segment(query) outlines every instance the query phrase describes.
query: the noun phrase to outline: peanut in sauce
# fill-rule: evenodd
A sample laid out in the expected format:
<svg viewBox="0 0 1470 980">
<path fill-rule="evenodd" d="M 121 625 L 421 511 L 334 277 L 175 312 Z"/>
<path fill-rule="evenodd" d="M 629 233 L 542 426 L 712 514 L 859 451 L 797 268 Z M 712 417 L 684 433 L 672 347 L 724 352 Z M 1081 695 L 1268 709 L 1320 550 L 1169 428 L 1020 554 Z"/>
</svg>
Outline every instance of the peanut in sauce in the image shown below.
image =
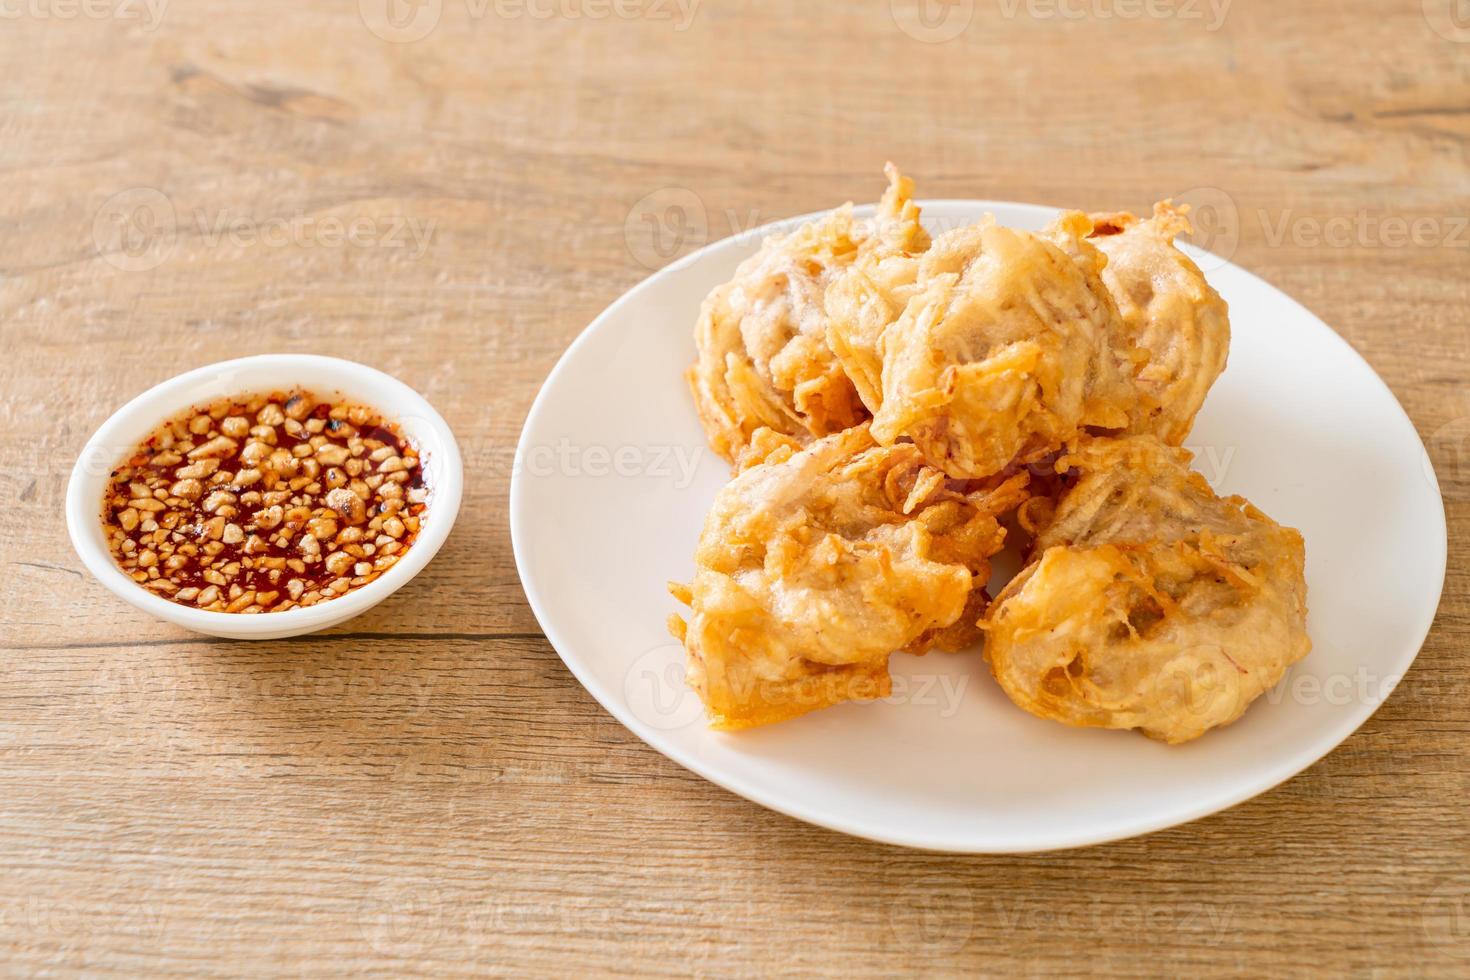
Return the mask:
<svg viewBox="0 0 1470 980">
<path fill-rule="evenodd" d="M 176 417 L 158 428 L 111 474 L 100 515 L 111 552 L 118 565 L 142 587 L 184 606 L 230 613 L 278 612 L 331 600 L 373 581 L 396 563 L 418 537 L 428 498 L 419 451 L 394 428 L 365 406 L 319 401 L 309 392 L 298 390 L 220 400 Z"/>
</svg>

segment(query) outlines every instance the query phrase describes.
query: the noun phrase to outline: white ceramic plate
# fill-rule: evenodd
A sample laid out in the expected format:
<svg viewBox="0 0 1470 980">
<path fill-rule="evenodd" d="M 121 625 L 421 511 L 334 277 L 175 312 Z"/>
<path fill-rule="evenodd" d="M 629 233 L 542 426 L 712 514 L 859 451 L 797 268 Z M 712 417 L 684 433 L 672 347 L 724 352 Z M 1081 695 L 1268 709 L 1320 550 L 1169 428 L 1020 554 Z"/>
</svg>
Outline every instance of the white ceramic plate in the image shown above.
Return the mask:
<svg viewBox="0 0 1470 980">
<path fill-rule="evenodd" d="M 907 846 L 961 852 L 1021 852 L 1080 846 L 1152 831 L 1210 814 L 1269 789 L 1329 752 L 1367 719 L 1414 660 L 1434 616 L 1445 574 L 1445 516 L 1435 476 L 1414 428 L 1387 387 L 1347 344 L 1302 306 L 1250 273 L 1198 252 L 1210 279 L 1230 304 L 1234 336 L 1230 359 L 1189 439 L 1197 467 L 1222 492 L 1241 493 L 1306 536 L 1312 653 L 1237 723 L 1184 746 L 1167 747 L 1130 732 L 1077 729 L 1032 717 L 1009 703 L 977 654 L 893 657 L 894 696 L 884 702 L 844 705 L 743 734 L 708 731 L 696 696 L 683 685 L 683 650 L 665 633 L 665 618 L 678 609 L 664 582 L 691 577 L 692 554 L 707 508 L 728 477 L 727 465 L 706 448 L 682 374 L 694 355 L 692 330 L 700 302 L 762 239 L 757 233 L 719 242 L 664 269 L 615 302 L 574 343 L 548 378 L 526 421 L 511 490 L 511 525 L 517 562 L 528 598 L 550 641 L 582 684 L 620 721 L 658 751 L 725 788 L 790 816 L 852 834 Z M 1055 210 L 995 201 L 937 201 L 924 204 L 925 225 L 947 229 L 993 212 L 1002 224 L 1039 230 Z"/>
</svg>

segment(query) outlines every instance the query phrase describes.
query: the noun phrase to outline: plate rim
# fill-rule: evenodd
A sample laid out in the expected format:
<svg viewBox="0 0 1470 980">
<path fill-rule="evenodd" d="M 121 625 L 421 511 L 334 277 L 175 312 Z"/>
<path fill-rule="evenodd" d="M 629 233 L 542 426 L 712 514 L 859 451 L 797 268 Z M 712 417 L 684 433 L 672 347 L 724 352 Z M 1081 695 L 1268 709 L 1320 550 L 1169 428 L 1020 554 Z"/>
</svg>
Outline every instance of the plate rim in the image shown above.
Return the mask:
<svg viewBox="0 0 1470 980">
<path fill-rule="evenodd" d="M 1010 835 L 1004 840 L 987 839 L 982 833 L 962 842 L 933 834 L 893 832 L 864 823 L 860 815 L 836 817 L 793 804 L 749 779 L 726 774 L 679 747 L 657 744 L 654 734 L 612 691 L 605 688 L 562 652 L 565 637 L 544 612 L 545 606 L 522 557 L 527 545 L 524 460 L 528 439 L 549 402 L 548 393 L 582 347 L 616 318 L 617 312 L 667 277 L 675 275 L 709 253 L 746 240 L 763 241 L 766 236 L 832 213 L 833 207 L 772 221 L 706 244 L 649 274 L 617 297 L 586 325 L 566 348 L 542 382 L 524 420 L 516 446 L 509 491 L 509 521 L 513 555 L 521 587 L 547 641 L 580 684 L 611 715 L 650 748 L 711 783 L 766 808 L 805 823 L 874 842 L 939 853 L 968 854 L 1017 854 L 1061 851 L 1134 838 L 1203 819 L 1270 791 L 1321 760 L 1359 730 L 1387 701 L 1417 659 L 1438 617 L 1448 565 L 1447 521 L 1442 490 L 1420 433 L 1394 392 L 1369 361 L 1349 341 L 1289 293 L 1232 261 L 1196 247 L 1191 250 L 1218 263 L 1217 270 L 1231 270 L 1294 305 L 1317 331 L 1344 348 L 1369 371 L 1418 443 L 1426 476 L 1439 506 L 1431 511 L 1436 523 L 1437 569 L 1433 599 L 1420 610 L 1421 629 L 1395 686 L 1374 704 L 1360 704 L 1361 716 L 1350 714 L 1318 741 L 1324 744 L 1274 762 L 1237 789 L 1160 815 L 1129 821 L 1114 821 L 1090 831 L 1033 838 Z M 982 211 L 1023 211 L 1047 221 L 1068 209 L 1032 203 L 987 199 L 940 198 L 915 201 L 921 211 L 954 207 Z M 854 216 L 865 217 L 877 210 L 872 203 L 852 206 Z"/>
</svg>

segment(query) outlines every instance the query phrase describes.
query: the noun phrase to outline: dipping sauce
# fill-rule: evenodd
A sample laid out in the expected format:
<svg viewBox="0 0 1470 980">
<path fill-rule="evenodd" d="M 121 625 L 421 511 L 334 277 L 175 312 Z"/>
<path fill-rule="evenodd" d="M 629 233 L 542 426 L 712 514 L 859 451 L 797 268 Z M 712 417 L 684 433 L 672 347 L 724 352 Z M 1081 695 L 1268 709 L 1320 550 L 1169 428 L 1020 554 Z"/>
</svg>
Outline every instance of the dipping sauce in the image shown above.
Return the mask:
<svg viewBox="0 0 1470 980">
<path fill-rule="evenodd" d="M 114 560 L 141 586 L 181 605 L 228 613 L 278 612 L 331 600 L 373 581 L 396 563 L 417 538 L 428 497 L 418 450 L 374 411 L 361 405 L 320 401 L 307 391 L 296 390 L 224 399 L 187 412 L 159 426 L 112 475 L 102 503 L 102 522 Z"/>
</svg>

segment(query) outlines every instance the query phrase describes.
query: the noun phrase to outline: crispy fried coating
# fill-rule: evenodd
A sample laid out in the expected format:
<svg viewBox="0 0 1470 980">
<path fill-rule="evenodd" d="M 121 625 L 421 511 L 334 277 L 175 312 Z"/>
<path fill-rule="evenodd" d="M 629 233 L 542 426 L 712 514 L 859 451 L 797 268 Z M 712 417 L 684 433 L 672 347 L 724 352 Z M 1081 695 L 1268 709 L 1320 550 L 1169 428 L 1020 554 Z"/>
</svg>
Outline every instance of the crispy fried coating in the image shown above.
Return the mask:
<svg viewBox="0 0 1470 980">
<path fill-rule="evenodd" d="M 985 654 L 999 683 L 1016 704 L 1035 715 L 1075 725 L 1138 730 L 1168 743 L 1184 742 L 1238 718 L 1253 700 L 1280 680 L 1288 667 L 1308 653 L 1303 540 L 1297 531 L 1277 524 L 1241 497 L 1218 498 L 1201 476 L 1187 468 L 1191 455 L 1146 435 L 1114 439 L 1090 438 L 1057 462 L 1058 469 L 1075 480 L 1044 519 L 1028 566 L 995 598 L 982 625 L 987 634 Z"/>
<path fill-rule="evenodd" d="M 928 239 L 908 182 L 889 164 L 890 187 L 871 226 L 855 223 L 850 205 L 765 246 L 706 300 L 696 335 L 700 356 L 688 375 L 710 443 L 740 474 L 718 497 L 701 536 L 693 583 L 670 588 L 692 611 L 669 624 L 688 652 L 688 676 L 716 728 L 737 729 L 790 718 L 827 705 L 889 694 L 888 657 L 893 650 L 962 649 L 984 635 L 986 659 L 1007 696 L 1030 713 L 1080 726 L 1134 729 L 1169 743 L 1184 742 L 1234 720 L 1308 651 L 1304 541 L 1239 497 L 1220 498 L 1190 466 L 1181 445 L 1229 353 L 1229 310 L 1173 239 L 1190 228 L 1184 209 L 1162 201 L 1151 216 L 1066 212 L 1039 234 L 1000 227 L 991 219 Z M 983 589 L 1006 534 L 997 518 L 1018 506 L 1017 522 L 1033 538 L 1028 564 L 994 602 Z"/>
<path fill-rule="evenodd" d="M 1068 212 L 1041 235 L 1005 228 L 990 219 L 940 235 L 918 261 L 913 286 L 895 270 L 886 281 L 849 279 L 828 293 L 834 303 L 833 342 L 874 411 L 873 434 L 886 446 L 908 436 L 931 463 L 955 478 L 986 478 L 1013 464 L 1030 462 L 1074 440 L 1084 426 L 1125 428 L 1134 396 L 1120 374 L 1107 338 L 1118 331 L 1119 313 L 1099 277 L 1106 259 L 1084 239 L 1092 224 L 1079 212 Z M 904 309 L 886 328 L 877 326 L 902 300 Z M 873 389 L 874 364 L 881 383 Z"/>
<path fill-rule="evenodd" d="M 854 219 L 851 203 L 786 235 L 768 238 L 758 253 L 740 265 L 733 279 L 712 291 L 704 302 L 694 335 L 699 355 L 686 374 L 710 445 L 727 460 L 735 463 L 757 429 L 765 427 L 806 442 L 866 421 L 869 413 L 827 342 L 826 290 L 833 279 L 855 263 L 922 251 L 929 242 L 912 199 L 913 185 L 891 163 L 884 169 L 890 183 L 873 220 Z"/>
<path fill-rule="evenodd" d="M 702 697 L 714 728 L 737 729 L 778 721 L 847 700 L 880 698 L 891 692 L 887 661 L 893 651 L 961 647 L 977 639 L 970 625 L 983 609 L 990 556 L 1000 551 L 1006 534 L 996 518 L 1024 498 L 1025 474 L 965 493 L 953 488 L 942 473 L 926 465 L 913 444 L 880 447 L 865 424 L 815 442 L 799 452 L 789 437 L 758 435 L 752 443 L 766 451 L 720 492 L 707 519 L 696 553 L 696 574 L 690 586 L 670 586 L 675 595 L 691 607 L 688 622 L 673 616 L 670 630 L 684 642 L 688 656 L 687 682 Z"/>
<path fill-rule="evenodd" d="M 876 412 L 883 403 L 882 373 L 883 363 L 879 342 L 883 334 L 899 317 L 916 292 L 923 249 L 895 249 L 869 252 L 860 256 L 829 283 L 825 297 L 828 316 L 826 341 L 869 412 Z"/>
<path fill-rule="evenodd" d="M 1145 410 L 1129 431 L 1153 433 L 1170 445 L 1180 445 L 1187 436 L 1211 386 L 1226 366 L 1230 336 L 1227 304 L 1207 282 L 1198 266 L 1173 243 L 1177 235 L 1191 231 L 1186 208 L 1164 201 L 1155 205 L 1153 216 L 1144 221 L 1127 212 L 1092 216 L 1094 227 L 1089 239 L 1109 259 L 1101 277 L 1120 310 L 1122 331 L 1112 338 L 1115 349 L 1143 354 L 1135 379 Z"/>
</svg>

